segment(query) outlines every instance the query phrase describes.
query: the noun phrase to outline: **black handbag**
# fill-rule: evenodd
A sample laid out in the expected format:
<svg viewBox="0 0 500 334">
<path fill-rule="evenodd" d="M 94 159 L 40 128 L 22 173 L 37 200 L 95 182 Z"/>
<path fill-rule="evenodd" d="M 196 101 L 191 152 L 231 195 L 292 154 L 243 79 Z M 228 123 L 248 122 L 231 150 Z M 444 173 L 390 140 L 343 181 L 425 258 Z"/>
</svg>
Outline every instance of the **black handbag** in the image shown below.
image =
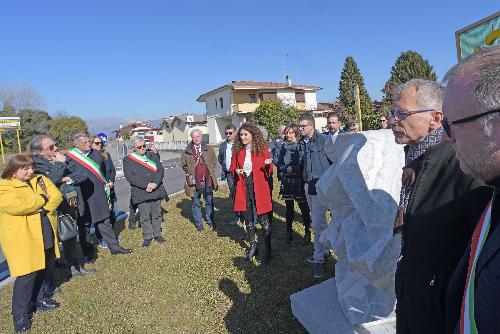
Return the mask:
<svg viewBox="0 0 500 334">
<path fill-rule="evenodd" d="M 78 228 L 76 223 L 72 216 L 68 214 L 58 214 L 57 219 L 57 228 L 58 236 L 60 241 L 64 241 L 68 240 L 77 236 L 78 232 Z M 69 192 L 71 196 L 64 197 L 68 200 L 68 204 L 72 206 L 76 203 L 76 191 L 71 192 Z M 38 182 L 43 191 L 47 194 L 47 188 L 41 176 L 38 180 Z M 73 192 L 74 192 L 75 197 L 73 197 Z M 64 195 L 68 195 L 65 192 Z"/>
<path fill-rule="evenodd" d="M 76 237 L 78 233 L 78 230 L 77 225 L 75 221 L 71 215 L 67 214 L 62 214 L 57 217 L 57 223 L 58 221 L 57 229 L 60 242 L 61 241 L 65 241 Z"/>
</svg>

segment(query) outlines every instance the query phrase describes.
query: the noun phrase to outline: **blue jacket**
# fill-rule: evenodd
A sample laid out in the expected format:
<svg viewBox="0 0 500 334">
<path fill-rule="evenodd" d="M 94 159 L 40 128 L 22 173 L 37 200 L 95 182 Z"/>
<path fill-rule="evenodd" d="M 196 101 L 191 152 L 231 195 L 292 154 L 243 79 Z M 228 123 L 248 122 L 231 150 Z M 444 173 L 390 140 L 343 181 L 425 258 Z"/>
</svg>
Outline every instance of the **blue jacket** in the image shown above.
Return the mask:
<svg viewBox="0 0 500 334">
<path fill-rule="evenodd" d="M 280 153 L 280 151 L 284 142 L 284 141 L 277 139 L 279 140 L 273 140 L 273 141 L 268 143 L 269 148 L 271 151 L 271 157 L 275 166 L 278 166 L 278 162 Z"/>
<path fill-rule="evenodd" d="M 230 172 L 226 169 L 226 162 L 228 158 L 227 156 L 226 158 L 227 141 L 225 141 L 220 144 L 218 154 L 218 161 L 221 166 L 221 180 L 225 180 L 226 178 L 226 174 Z M 233 157 L 229 157 L 230 160 Z"/>
<path fill-rule="evenodd" d="M 303 179 L 308 185 L 309 189 L 308 188 L 309 195 L 317 195 L 315 184 L 324 172 L 332 163 L 325 154 L 324 147 L 326 141 L 328 137 L 316 131 L 309 140 L 309 146 L 302 136 L 299 145 L 300 168 Z M 308 145 L 310 149 L 306 149 Z"/>
</svg>

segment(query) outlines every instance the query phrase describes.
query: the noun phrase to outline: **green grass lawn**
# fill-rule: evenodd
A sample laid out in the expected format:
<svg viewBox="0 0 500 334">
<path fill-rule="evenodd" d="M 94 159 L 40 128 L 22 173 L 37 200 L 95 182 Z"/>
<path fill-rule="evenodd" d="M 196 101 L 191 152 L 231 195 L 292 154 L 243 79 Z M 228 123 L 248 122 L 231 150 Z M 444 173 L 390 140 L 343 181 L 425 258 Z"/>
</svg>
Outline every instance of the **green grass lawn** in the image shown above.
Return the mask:
<svg viewBox="0 0 500 334">
<path fill-rule="evenodd" d="M 35 314 L 32 333 L 305 333 L 304 329 L 292 315 L 289 296 L 293 293 L 318 283 L 312 276 L 312 267 L 304 261 L 312 254 L 313 246 L 302 246 L 303 225 L 299 222 L 294 223 L 294 241 L 289 245 L 283 245 L 285 233 L 285 211 L 284 202 L 279 200 L 275 189 L 273 240 L 273 258 L 269 266 L 260 265 L 260 253 L 251 264 L 244 261 L 246 244 L 244 231 L 239 227 L 226 224 L 233 218 L 226 186 L 217 192 L 215 197 L 217 232 L 206 229 L 199 234 L 190 221 L 191 211 L 190 200 L 182 194 L 172 199 L 166 206 L 168 210 L 164 217 L 164 235 L 169 242 L 165 245 L 153 244 L 149 249 L 141 249 L 142 236 L 140 230 L 124 230 L 120 232 L 123 246 L 136 249 L 130 256 L 111 256 L 107 250 L 100 250 L 99 257 L 95 264 L 89 267 L 97 269 L 94 276 L 75 278 L 60 285 L 63 292 L 54 298 L 62 304 L 56 311 Z M 0 290 L 0 333 L 12 333 L 11 307 L 12 285 Z M 326 279 L 333 276 L 333 263 L 330 259 L 327 263 Z"/>
</svg>

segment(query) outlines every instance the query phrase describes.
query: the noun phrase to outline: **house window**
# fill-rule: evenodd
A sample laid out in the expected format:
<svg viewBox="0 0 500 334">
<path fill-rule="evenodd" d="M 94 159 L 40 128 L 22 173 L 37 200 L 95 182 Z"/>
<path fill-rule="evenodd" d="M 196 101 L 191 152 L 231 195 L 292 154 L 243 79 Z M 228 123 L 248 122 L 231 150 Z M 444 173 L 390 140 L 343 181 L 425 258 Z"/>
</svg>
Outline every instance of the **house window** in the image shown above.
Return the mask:
<svg viewBox="0 0 500 334">
<path fill-rule="evenodd" d="M 220 108 L 223 109 L 223 98 L 221 97 L 219 98 L 220 104 Z"/>
<path fill-rule="evenodd" d="M 216 110 L 218 106 L 217 102 L 217 99 L 214 99 L 215 103 L 215 108 Z"/>
<path fill-rule="evenodd" d="M 260 93 L 260 99 L 261 101 L 272 100 L 277 100 L 277 93 L 275 92 L 263 92 L 265 93 Z"/>
<path fill-rule="evenodd" d="M 305 102 L 305 94 L 302 92 L 295 92 L 295 98 L 296 102 Z"/>
<path fill-rule="evenodd" d="M 162 135 L 163 134 L 161 130 L 160 132 L 159 130 L 158 135 Z"/>
<path fill-rule="evenodd" d="M 256 103 L 256 94 L 249 94 L 249 103 Z"/>
</svg>

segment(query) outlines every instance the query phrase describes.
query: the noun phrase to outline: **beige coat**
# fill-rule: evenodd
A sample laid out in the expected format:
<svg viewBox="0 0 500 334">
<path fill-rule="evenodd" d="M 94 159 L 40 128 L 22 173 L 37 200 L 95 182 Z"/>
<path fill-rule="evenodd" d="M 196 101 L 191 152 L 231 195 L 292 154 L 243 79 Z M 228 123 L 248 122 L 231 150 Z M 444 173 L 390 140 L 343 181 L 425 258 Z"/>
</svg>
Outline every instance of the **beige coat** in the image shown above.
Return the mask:
<svg viewBox="0 0 500 334">
<path fill-rule="evenodd" d="M 217 179 L 215 169 L 216 169 L 217 159 L 214 149 L 210 147 L 204 143 L 202 143 L 202 154 L 203 158 L 207 165 L 209 173 L 213 183 L 213 188 L 215 192 L 218 188 Z M 192 154 L 192 143 L 190 143 L 182 154 L 181 157 L 181 165 L 182 169 L 186 172 L 186 176 L 190 175 L 194 176 L 195 170 L 195 163 L 194 158 Z M 192 198 L 194 195 L 195 186 L 188 186 L 187 182 L 185 182 L 184 187 L 186 195 Z"/>
</svg>

